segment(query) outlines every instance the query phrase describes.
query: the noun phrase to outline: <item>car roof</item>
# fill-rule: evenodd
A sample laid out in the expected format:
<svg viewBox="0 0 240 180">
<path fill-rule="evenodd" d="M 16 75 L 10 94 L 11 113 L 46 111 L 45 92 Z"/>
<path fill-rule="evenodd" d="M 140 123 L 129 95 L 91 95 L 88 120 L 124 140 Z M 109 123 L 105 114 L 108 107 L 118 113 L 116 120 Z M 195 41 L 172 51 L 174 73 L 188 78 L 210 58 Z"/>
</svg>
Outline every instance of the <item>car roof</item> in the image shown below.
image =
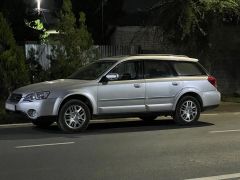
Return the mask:
<svg viewBox="0 0 240 180">
<path fill-rule="evenodd" d="M 120 56 L 107 57 L 99 60 L 113 60 L 118 61 L 135 60 L 145 59 L 154 60 L 161 60 L 178 61 L 185 61 L 194 62 L 198 62 L 198 59 L 187 57 L 189 56 L 181 55 L 164 54 L 138 54 L 136 55 Z"/>
</svg>

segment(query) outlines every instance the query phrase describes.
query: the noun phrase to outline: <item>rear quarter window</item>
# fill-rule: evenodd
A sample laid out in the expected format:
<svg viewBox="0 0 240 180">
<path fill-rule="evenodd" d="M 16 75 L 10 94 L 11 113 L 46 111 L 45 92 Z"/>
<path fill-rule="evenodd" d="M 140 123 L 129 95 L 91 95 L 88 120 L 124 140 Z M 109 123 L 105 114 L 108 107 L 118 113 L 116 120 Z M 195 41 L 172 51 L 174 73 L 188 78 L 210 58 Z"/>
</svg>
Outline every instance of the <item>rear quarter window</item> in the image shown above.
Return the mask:
<svg viewBox="0 0 240 180">
<path fill-rule="evenodd" d="M 198 63 L 192 62 L 173 62 L 173 67 L 179 76 L 197 76 L 206 75 L 206 73 L 203 69 Z"/>
</svg>

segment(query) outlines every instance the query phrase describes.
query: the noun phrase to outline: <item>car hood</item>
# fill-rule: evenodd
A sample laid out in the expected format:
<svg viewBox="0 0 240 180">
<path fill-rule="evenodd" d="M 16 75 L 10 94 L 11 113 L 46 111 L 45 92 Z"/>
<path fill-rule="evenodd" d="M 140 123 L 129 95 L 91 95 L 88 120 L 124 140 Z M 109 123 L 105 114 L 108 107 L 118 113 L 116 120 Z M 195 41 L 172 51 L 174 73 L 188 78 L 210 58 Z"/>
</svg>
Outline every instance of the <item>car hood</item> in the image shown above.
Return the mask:
<svg viewBox="0 0 240 180">
<path fill-rule="evenodd" d="M 47 81 L 39 83 L 28 85 L 20 88 L 14 91 L 14 93 L 26 94 L 34 92 L 47 91 L 52 91 L 65 90 L 69 89 L 85 84 L 89 82 L 90 81 L 85 80 L 81 80 L 67 79 L 60 79 L 52 81 Z"/>
</svg>

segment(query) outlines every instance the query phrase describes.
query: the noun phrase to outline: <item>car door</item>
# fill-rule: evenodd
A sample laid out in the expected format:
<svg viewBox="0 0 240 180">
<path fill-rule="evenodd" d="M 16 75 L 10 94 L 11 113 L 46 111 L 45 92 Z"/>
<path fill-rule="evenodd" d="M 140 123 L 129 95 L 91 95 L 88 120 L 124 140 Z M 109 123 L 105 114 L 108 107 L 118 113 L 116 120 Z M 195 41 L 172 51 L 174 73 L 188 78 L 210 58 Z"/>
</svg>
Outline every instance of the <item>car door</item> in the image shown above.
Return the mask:
<svg viewBox="0 0 240 180">
<path fill-rule="evenodd" d="M 120 77 L 116 80 L 105 82 L 104 83 L 100 82 L 98 86 L 98 114 L 113 114 L 124 113 L 145 112 L 146 110 L 145 105 L 144 100 L 145 102 L 145 81 L 143 78 L 143 62 L 141 61 L 129 60 L 131 61 L 126 61 L 119 64 L 111 70 L 108 74 L 113 73 L 117 73 Z"/>
<path fill-rule="evenodd" d="M 145 60 L 144 63 L 144 75 L 146 82 L 146 102 L 145 100 L 147 111 L 148 111 L 152 112 L 171 111 L 174 103 L 174 100 L 177 94 L 181 91 L 182 87 L 182 83 L 180 79 L 174 72 L 168 61 L 160 60 Z"/>
</svg>

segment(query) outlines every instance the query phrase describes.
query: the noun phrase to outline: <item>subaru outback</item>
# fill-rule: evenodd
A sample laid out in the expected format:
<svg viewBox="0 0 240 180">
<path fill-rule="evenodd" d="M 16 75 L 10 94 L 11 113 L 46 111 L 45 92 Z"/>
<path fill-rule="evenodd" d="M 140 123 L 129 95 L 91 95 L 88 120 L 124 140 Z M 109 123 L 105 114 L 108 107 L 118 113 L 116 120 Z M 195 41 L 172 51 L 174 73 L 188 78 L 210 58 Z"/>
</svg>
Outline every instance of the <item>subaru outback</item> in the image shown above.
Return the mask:
<svg viewBox="0 0 240 180">
<path fill-rule="evenodd" d="M 217 83 L 215 78 L 208 73 L 196 59 L 178 55 L 136 55 L 132 56 L 113 57 L 101 59 L 81 68 L 66 79 L 62 79 L 34 84 L 19 88 L 11 93 L 5 104 L 6 111 L 21 112 L 31 119 L 33 123 L 38 126 L 49 126 L 56 121 L 61 130 L 72 133 L 82 131 L 86 129 L 91 119 L 101 117 L 106 117 L 125 116 L 138 117 L 145 121 L 150 121 L 155 119 L 159 116 L 172 116 L 174 121 L 181 125 L 189 125 L 195 123 L 199 118 L 201 112 L 218 106 L 220 102 L 220 94 L 217 89 Z"/>
</svg>

